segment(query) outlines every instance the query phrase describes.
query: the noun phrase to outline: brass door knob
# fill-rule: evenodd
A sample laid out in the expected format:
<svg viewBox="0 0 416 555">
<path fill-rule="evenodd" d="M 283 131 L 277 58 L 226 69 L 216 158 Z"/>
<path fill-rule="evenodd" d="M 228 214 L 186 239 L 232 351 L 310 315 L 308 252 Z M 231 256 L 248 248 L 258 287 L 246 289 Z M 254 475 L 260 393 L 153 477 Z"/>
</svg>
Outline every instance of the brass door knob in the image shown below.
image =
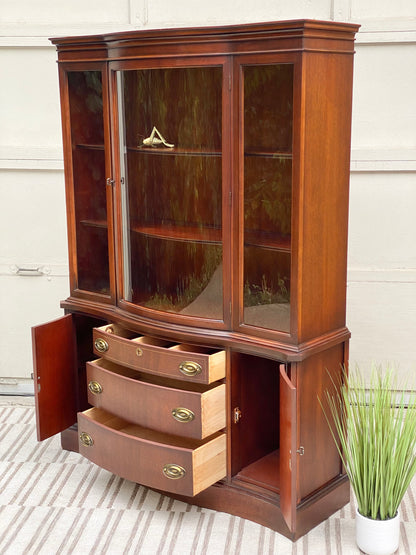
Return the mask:
<svg viewBox="0 0 416 555">
<path fill-rule="evenodd" d="M 91 393 L 95 395 L 98 395 L 102 393 L 103 391 L 101 384 L 96 381 L 90 381 L 88 384 L 88 388 Z"/>
<path fill-rule="evenodd" d="M 98 352 L 103 353 L 107 351 L 109 347 L 109 346 L 106 340 L 102 338 L 97 338 L 94 343 L 95 347 Z"/>
</svg>

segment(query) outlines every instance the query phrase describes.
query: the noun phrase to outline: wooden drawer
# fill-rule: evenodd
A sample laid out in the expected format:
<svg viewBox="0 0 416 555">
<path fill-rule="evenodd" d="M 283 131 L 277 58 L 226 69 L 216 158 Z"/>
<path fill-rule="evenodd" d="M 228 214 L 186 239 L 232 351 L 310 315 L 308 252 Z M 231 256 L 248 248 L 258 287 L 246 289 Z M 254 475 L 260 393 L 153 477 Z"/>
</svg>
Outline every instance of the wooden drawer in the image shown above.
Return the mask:
<svg viewBox="0 0 416 555">
<path fill-rule="evenodd" d="M 78 414 L 79 452 L 94 463 L 124 478 L 157 489 L 192 497 L 226 476 L 226 435 L 221 433 L 204 442 L 160 433 L 127 422 L 99 408 L 93 408 Z"/>
<path fill-rule="evenodd" d="M 148 374 L 117 365 L 105 359 L 101 359 L 87 363 L 88 400 L 91 405 L 104 409 L 130 422 L 166 433 L 202 439 L 224 428 L 226 424 L 225 407 L 225 384 L 209 385 L 177 381 Z"/>
<path fill-rule="evenodd" d="M 114 324 L 93 329 L 94 352 L 99 356 L 127 367 L 171 378 L 209 384 L 225 377 L 225 352 L 207 348 L 171 343 L 147 336 L 136 337 L 129 331 Z"/>
</svg>

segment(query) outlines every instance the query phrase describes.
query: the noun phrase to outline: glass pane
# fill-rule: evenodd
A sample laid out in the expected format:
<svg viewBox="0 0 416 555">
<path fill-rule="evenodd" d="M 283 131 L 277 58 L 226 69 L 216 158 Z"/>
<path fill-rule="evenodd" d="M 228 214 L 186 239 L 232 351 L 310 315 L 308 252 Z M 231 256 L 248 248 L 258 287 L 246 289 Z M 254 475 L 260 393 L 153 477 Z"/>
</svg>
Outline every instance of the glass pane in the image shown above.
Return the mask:
<svg viewBox="0 0 416 555">
<path fill-rule="evenodd" d="M 124 298 L 140 306 L 193 316 L 222 319 L 222 184 L 221 133 L 222 69 L 218 67 L 194 68 L 148 69 L 119 72 L 118 79 L 122 169 L 124 185 L 123 212 L 124 242 Z"/>
<path fill-rule="evenodd" d="M 292 189 L 292 130 L 293 108 L 293 66 L 288 64 L 250 66 L 244 67 L 244 277 L 244 322 L 254 326 L 289 332 L 290 324 L 291 211 Z"/>
<path fill-rule="evenodd" d="M 100 71 L 75 71 L 68 73 L 69 99 L 71 123 L 73 174 L 75 201 L 76 239 L 78 278 L 78 288 L 89 291 L 108 295 L 110 291 L 109 282 L 109 267 L 107 221 L 105 170 L 102 82 Z"/>
</svg>

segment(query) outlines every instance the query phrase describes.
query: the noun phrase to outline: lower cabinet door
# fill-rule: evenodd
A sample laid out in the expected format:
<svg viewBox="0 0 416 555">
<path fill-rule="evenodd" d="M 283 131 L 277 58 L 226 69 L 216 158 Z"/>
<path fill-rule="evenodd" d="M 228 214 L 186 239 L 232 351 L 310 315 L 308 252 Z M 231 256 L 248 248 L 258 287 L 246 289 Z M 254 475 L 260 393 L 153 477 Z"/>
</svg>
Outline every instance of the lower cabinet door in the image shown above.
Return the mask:
<svg viewBox="0 0 416 555">
<path fill-rule="evenodd" d="M 39 441 L 46 439 L 58 433 L 75 424 L 77 412 L 76 384 L 75 379 L 77 373 L 75 347 L 75 333 L 72 315 L 68 314 L 56 320 L 32 328 L 32 340 L 35 387 L 35 399 L 37 430 L 37 437 Z"/>
<path fill-rule="evenodd" d="M 297 391 L 288 376 L 284 364 L 280 365 L 280 505 L 283 516 L 290 531 L 294 532 L 296 528 L 297 479 Z"/>
<path fill-rule="evenodd" d="M 130 423 L 98 408 L 93 408 L 78 414 L 79 452 L 94 463 L 124 478 L 156 489 L 188 496 L 194 496 L 226 476 L 226 436 L 222 433 L 213 436 L 207 441 L 194 440 L 165 434 Z"/>
</svg>

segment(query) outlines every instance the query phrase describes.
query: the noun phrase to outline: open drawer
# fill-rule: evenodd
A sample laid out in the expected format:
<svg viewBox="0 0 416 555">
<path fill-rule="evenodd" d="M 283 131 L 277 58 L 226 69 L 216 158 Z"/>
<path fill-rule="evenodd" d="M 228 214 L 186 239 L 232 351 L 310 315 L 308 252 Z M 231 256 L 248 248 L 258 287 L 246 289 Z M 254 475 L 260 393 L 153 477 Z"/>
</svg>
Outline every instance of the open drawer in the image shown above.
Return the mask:
<svg viewBox="0 0 416 555">
<path fill-rule="evenodd" d="M 88 401 L 93 406 L 102 408 L 130 422 L 166 433 L 202 439 L 224 428 L 226 424 L 225 397 L 225 384 L 208 385 L 196 383 L 182 382 L 144 373 L 121 366 L 104 359 L 100 359 L 87 364 Z"/>
<path fill-rule="evenodd" d="M 225 351 L 181 344 L 170 343 L 153 337 L 145 336 L 136 336 L 131 332 L 115 324 L 112 324 L 93 329 L 94 351 L 98 356 L 128 367 L 146 372 L 177 379 L 209 384 L 225 377 Z"/>
<path fill-rule="evenodd" d="M 79 452 L 94 463 L 124 478 L 156 489 L 192 497 L 224 477 L 226 473 L 226 436 L 221 432 L 205 442 L 178 437 L 161 433 L 139 426 L 131 424 L 99 408 L 93 408 L 78 414 Z"/>
</svg>

